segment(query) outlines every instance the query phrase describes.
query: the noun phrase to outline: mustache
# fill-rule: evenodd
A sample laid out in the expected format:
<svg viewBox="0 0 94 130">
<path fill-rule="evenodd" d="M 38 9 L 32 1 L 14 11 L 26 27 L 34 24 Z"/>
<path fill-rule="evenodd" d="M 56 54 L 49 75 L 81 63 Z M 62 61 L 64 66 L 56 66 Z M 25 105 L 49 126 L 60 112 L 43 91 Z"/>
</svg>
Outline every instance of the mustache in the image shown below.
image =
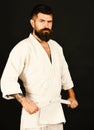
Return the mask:
<svg viewBox="0 0 94 130">
<path fill-rule="evenodd" d="M 41 31 L 51 31 L 51 29 L 47 28 L 43 28 L 45 29 L 41 29 Z"/>
</svg>

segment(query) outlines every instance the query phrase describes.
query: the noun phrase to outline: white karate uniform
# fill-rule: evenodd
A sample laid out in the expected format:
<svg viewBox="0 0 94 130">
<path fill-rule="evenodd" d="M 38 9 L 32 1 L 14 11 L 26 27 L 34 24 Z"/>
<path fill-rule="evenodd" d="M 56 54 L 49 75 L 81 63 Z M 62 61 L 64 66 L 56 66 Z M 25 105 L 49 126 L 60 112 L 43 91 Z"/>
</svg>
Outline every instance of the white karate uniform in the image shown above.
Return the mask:
<svg viewBox="0 0 94 130">
<path fill-rule="evenodd" d="M 1 90 L 4 98 L 8 99 L 12 99 L 13 97 L 6 95 L 9 95 L 17 93 L 22 93 L 22 91 L 18 82 L 18 77 L 22 80 L 26 91 L 26 97 L 33 101 L 39 106 L 40 110 L 36 113 L 31 115 L 23 109 L 22 108 L 21 123 L 21 130 L 24 130 L 24 128 L 35 128 L 41 125 L 50 124 L 56 124 L 67 121 L 65 119 L 63 110 L 61 105 L 59 102 L 51 103 L 51 101 L 56 100 L 61 98 L 60 93 L 62 88 L 65 90 L 69 89 L 73 87 L 73 82 L 71 78 L 67 63 L 64 57 L 62 48 L 57 42 L 53 40 L 48 40 L 49 47 L 50 45 L 52 64 L 46 52 L 42 46 L 35 38 L 31 33 L 28 38 L 25 39 L 20 42 L 14 47 L 10 53 L 9 57 L 2 75 L 1 80 Z"/>
<path fill-rule="evenodd" d="M 65 130 L 63 128 L 63 124 L 61 123 L 59 124 L 53 124 L 47 125 L 43 127 L 37 128 L 27 128 L 23 130 Z"/>
</svg>

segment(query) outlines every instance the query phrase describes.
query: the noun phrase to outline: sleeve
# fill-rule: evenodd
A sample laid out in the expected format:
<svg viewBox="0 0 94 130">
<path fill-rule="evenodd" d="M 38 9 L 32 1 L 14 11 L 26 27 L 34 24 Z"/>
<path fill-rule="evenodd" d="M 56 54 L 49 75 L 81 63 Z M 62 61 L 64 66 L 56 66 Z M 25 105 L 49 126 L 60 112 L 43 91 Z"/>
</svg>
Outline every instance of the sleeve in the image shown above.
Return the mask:
<svg viewBox="0 0 94 130">
<path fill-rule="evenodd" d="M 62 53 L 61 60 L 61 79 L 62 89 L 66 90 L 71 88 L 74 87 L 74 86 L 71 75 L 70 74 L 69 68 L 63 53 L 63 49 L 60 50 L 62 50 L 61 53 Z"/>
<path fill-rule="evenodd" d="M 22 93 L 22 91 L 20 87 L 20 85 L 18 81 L 19 76 L 21 73 L 23 69 L 24 65 L 24 59 L 22 55 L 23 55 L 21 51 L 22 50 L 20 50 L 16 48 L 17 49 L 14 49 L 11 51 L 6 64 L 2 75 L 1 78 L 1 90 L 3 98 L 7 99 L 11 99 L 14 97 L 8 95 L 19 93 Z"/>
</svg>

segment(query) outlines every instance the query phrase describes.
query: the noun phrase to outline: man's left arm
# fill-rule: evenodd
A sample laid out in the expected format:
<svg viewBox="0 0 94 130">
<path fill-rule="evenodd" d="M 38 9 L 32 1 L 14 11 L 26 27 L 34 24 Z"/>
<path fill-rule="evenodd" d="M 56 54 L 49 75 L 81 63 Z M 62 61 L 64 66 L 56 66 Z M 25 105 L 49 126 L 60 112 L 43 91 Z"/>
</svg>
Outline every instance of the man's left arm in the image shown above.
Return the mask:
<svg viewBox="0 0 94 130">
<path fill-rule="evenodd" d="M 73 89 L 74 88 L 71 88 L 67 90 L 68 92 L 69 98 L 68 99 L 71 103 L 67 106 L 71 108 L 76 108 L 78 106 L 78 102 L 76 98 L 75 93 Z"/>
</svg>

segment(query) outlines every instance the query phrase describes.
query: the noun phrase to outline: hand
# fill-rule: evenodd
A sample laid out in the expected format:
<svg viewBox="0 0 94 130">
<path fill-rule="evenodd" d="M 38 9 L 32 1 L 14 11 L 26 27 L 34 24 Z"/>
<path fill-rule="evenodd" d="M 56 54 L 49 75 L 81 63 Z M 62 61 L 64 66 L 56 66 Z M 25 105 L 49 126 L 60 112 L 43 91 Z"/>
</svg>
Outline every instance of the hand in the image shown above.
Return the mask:
<svg viewBox="0 0 94 130">
<path fill-rule="evenodd" d="M 21 103 L 23 107 L 29 114 L 33 114 L 37 112 L 39 109 L 38 107 L 34 102 L 30 101 L 25 97 L 24 97 Z"/>
<path fill-rule="evenodd" d="M 68 90 L 69 96 L 68 100 L 71 102 L 68 106 L 68 107 L 72 108 L 76 108 L 78 105 L 78 101 L 76 99 L 75 94 L 73 89 L 72 88 Z"/>
<path fill-rule="evenodd" d="M 68 100 L 72 103 L 68 105 L 68 107 L 73 108 L 73 109 L 77 107 L 78 105 L 78 100 L 77 102 L 76 98 L 69 98 Z"/>
</svg>

